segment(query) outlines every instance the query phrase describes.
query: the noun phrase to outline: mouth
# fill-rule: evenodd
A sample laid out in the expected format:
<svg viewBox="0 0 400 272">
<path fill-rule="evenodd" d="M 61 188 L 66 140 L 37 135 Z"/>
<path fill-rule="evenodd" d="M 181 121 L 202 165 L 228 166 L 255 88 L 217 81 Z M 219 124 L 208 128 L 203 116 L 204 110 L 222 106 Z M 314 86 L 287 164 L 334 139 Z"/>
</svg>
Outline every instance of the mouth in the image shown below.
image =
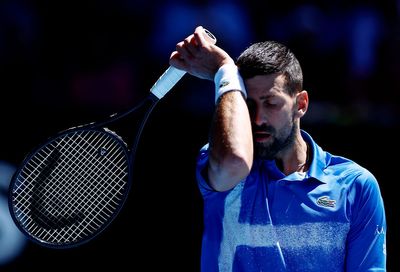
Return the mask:
<svg viewBox="0 0 400 272">
<path fill-rule="evenodd" d="M 263 131 L 257 131 L 253 133 L 254 137 L 254 141 L 259 142 L 264 142 L 268 140 L 268 139 L 272 137 L 271 134 Z"/>
</svg>

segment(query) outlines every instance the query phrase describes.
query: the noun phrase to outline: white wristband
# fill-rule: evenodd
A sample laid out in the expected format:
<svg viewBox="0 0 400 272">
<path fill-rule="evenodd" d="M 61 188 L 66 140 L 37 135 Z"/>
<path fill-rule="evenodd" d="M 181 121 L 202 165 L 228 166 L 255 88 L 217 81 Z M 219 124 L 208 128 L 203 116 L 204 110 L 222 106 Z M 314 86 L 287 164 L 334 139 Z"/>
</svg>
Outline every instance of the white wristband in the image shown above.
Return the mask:
<svg viewBox="0 0 400 272">
<path fill-rule="evenodd" d="M 236 65 L 234 64 L 225 64 L 220 67 L 214 77 L 214 81 L 216 90 L 215 97 L 215 102 L 217 103 L 220 97 L 225 93 L 229 91 L 241 91 L 245 98 L 247 98 L 247 94 L 242 77 L 241 76 Z"/>
</svg>

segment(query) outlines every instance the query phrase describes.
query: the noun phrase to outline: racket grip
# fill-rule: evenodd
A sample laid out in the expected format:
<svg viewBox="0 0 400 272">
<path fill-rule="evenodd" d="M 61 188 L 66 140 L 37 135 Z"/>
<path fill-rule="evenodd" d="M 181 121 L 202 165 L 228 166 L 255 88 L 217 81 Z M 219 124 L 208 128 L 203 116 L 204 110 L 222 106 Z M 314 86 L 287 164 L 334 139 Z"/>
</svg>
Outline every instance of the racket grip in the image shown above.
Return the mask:
<svg viewBox="0 0 400 272">
<path fill-rule="evenodd" d="M 187 72 L 176 68 L 172 66 L 170 66 L 160 77 L 152 87 L 149 91 L 154 94 L 158 99 L 161 99 L 183 76 L 183 75 Z"/>
<path fill-rule="evenodd" d="M 172 66 L 170 66 L 160 77 L 151 88 L 150 91 L 153 94 L 159 99 L 161 99 L 186 73 L 187 72 L 176 68 Z M 216 38 L 209 30 L 205 29 L 204 30 L 204 36 L 207 41 L 212 44 L 216 44 Z"/>
</svg>

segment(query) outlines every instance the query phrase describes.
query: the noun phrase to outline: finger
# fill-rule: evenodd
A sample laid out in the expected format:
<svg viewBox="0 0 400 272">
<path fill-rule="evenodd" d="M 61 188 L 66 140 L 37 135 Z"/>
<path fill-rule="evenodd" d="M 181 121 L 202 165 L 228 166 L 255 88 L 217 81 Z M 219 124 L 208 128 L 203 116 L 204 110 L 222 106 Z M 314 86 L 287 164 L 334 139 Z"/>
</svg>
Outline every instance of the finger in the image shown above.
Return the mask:
<svg viewBox="0 0 400 272">
<path fill-rule="evenodd" d="M 182 70 L 185 70 L 186 72 L 186 64 L 177 51 L 173 51 L 170 57 L 169 63 L 170 65 Z"/>
<path fill-rule="evenodd" d="M 204 35 L 204 28 L 201 26 L 197 26 L 199 27 L 196 27 L 194 34 L 193 33 L 196 42 L 199 47 L 205 47 L 210 44 L 209 43 L 205 38 Z"/>
<path fill-rule="evenodd" d="M 176 46 L 176 50 L 180 55 L 181 59 L 187 59 L 189 60 L 193 58 L 193 57 L 192 53 L 188 50 L 188 47 L 184 40 L 183 42 L 179 42 Z"/>
<path fill-rule="evenodd" d="M 188 52 L 194 57 L 198 51 L 197 43 L 194 37 L 194 35 L 191 35 L 184 40 L 184 44 Z"/>
</svg>

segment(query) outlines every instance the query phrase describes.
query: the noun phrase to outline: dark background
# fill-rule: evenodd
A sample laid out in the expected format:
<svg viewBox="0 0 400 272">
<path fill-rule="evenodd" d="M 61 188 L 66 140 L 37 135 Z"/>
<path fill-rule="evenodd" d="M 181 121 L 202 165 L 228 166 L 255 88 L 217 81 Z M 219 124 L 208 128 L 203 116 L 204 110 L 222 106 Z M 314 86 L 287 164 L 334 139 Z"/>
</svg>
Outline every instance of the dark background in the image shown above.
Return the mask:
<svg viewBox="0 0 400 272">
<path fill-rule="evenodd" d="M 146 95 L 152 85 L 168 66 L 169 56 L 177 43 L 191 33 L 197 25 L 203 25 L 217 36 L 219 45 L 235 58 L 251 43 L 268 39 L 280 41 L 292 49 L 302 64 L 304 76 L 304 86 L 310 97 L 310 108 L 301 125 L 327 151 L 350 158 L 369 169 L 378 178 L 386 208 L 388 228 L 387 235 L 388 271 L 400 271 L 399 252 L 397 248 L 399 242 L 400 216 L 395 173 L 399 164 L 399 130 L 400 36 L 400 1 L 233 1 L 146 1 L 142 0 L 92 1 L 0 1 L 0 160 L 17 166 L 31 149 L 59 130 L 104 118 L 112 113 L 126 110 Z M 23 271 L 27 269 L 44 271 L 57 269 L 74 270 L 105 269 L 143 271 L 198 271 L 202 225 L 202 203 L 194 177 L 195 158 L 199 149 L 206 141 L 214 102 L 213 83 L 186 75 L 159 103 L 147 123 L 137 152 L 133 186 L 127 202 L 122 211 L 108 229 L 94 240 L 77 248 L 62 250 L 46 249 L 28 241 L 20 255 L 1 265 L 0 271 Z"/>
</svg>

